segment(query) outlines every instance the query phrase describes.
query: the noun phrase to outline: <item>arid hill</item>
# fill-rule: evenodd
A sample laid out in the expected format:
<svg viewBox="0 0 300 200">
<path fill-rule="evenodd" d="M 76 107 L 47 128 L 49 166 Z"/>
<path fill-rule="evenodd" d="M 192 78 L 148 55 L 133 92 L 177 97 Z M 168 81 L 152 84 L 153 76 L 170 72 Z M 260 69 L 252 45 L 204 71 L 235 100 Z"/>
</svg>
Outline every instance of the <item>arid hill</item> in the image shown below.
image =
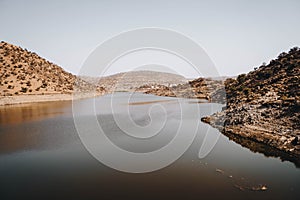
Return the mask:
<svg viewBox="0 0 300 200">
<path fill-rule="evenodd" d="M 144 70 L 146 71 L 132 71 L 120 73 L 113 75 L 102 77 L 99 80 L 99 84 L 111 92 L 114 91 L 134 91 L 138 88 L 143 85 L 156 85 L 156 84 L 160 85 L 169 86 L 177 84 L 186 83 L 187 79 L 184 77 L 176 74 L 163 72 L 153 71 L 148 71 Z"/>
<path fill-rule="evenodd" d="M 78 83 L 79 87 L 84 90 L 89 90 L 92 86 L 92 85 L 65 71 L 61 67 L 46 60 L 35 53 L 14 45 L 1 41 L 0 46 L 0 96 L 5 96 L 26 95 L 30 94 L 34 95 L 57 94 L 69 94 L 73 92 L 74 87 L 74 83 Z M 101 91 L 103 88 L 99 88 Z"/>
<path fill-rule="evenodd" d="M 218 80 L 215 80 L 211 78 L 198 78 L 198 79 L 187 81 L 184 83 L 174 85 L 170 86 L 160 85 L 154 85 L 148 84 L 150 85 L 144 85 L 138 88 L 138 90 L 143 92 L 147 94 L 151 94 L 160 96 L 164 96 L 184 98 L 194 98 L 205 99 L 214 102 L 224 102 L 225 100 L 225 95 L 224 82 L 222 79 Z"/>
<path fill-rule="evenodd" d="M 299 88 L 300 80 L 300 49 L 296 47 L 285 53 L 281 53 L 278 58 L 273 60 L 268 64 L 264 64 L 250 73 L 240 75 L 235 79 L 227 79 L 225 83 L 227 98 L 227 107 L 221 112 L 208 117 L 203 118 L 202 121 L 206 122 L 219 129 L 225 134 L 231 137 L 233 135 L 253 140 L 267 145 L 285 152 L 291 155 L 295 155 L 299 157 L 300 153 L 300 92 Z"/>
</svg>

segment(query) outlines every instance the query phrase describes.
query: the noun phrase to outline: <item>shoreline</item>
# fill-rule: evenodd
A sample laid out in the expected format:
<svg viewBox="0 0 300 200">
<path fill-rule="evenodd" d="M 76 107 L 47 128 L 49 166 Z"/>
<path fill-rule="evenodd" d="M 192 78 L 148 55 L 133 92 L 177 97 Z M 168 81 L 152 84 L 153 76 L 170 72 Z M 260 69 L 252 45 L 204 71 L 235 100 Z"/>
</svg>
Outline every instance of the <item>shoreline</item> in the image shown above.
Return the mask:
<svg viewBox="0 0 300 200">
<path fill-rule="evenodd" d="M 201 117 L 201 121 L 210 125 L 214 128 L 218 129 L 222 134 L 230 138 L 235 137 L 240 137 L 245 139 L 251 141 L 266 145 L 269 147 L 274 148 L 285 153 L 286 153 L 295 158 L 299 158 L 300 153 L 299 146 L 293 144 L 297 138 L 292 136 L 288 137 L 289 136 L 283 136 L 276 132 L 268 130 L 264 128 L 258 126 L 248 125 L 226 125 L 219 122 L 223 119 L 213 116 Z"/>
<path fill-rule="evenodd" d="M 53 102 L 66 101 L 77 100 L 86 98 L 90 98 L 98 96 L 104 95 L 104 93 L 96 93 L 98 94 L 92 93 L 83 93 L 81 94 L 46 94 L 28 95 L 8 96 L 1 96 L 0 99 L 0 107 L 5 106 L 11 105 L 26 104 L 36 103 L 47 102 Z"/>
</svg>

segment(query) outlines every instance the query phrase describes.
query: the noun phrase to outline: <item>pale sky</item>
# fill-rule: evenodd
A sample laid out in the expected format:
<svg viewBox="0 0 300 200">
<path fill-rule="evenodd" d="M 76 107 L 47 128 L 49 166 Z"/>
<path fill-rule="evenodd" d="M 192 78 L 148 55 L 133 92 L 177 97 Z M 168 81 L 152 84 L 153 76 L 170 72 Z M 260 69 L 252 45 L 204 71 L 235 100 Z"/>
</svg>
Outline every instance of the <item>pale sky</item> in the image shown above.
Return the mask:
<svg viewBox="0 0 300 200">
<path fill-rule="evenodd" d="M 273 0 L 266 1 L 260 0 L 244 1 L 240 0 L 234 1 L 166 0 L 132 0 L 82 1 L 73 1 L 53 0 L 49 1 L 35 0 L 0 0 L 0 39 L 35 52 L 47 59 L 59 65 L 68 71 L 77 74 L 80 68 L 91 52 L 104 41 L 121 32 L 144 27 L 157 27 L 175 30 L 193 39 L 203 48 L 212 60 L 220 74 L 232 76 L 247 72 L 277 56 L 281 51 L 288 51 L 291 47 L 300 46 L 300 11 L 300 1 L 296 0 L 277 1 Z M 190 76 L 192 72 L 186 72 L 185 76 Z"/>
</svg>

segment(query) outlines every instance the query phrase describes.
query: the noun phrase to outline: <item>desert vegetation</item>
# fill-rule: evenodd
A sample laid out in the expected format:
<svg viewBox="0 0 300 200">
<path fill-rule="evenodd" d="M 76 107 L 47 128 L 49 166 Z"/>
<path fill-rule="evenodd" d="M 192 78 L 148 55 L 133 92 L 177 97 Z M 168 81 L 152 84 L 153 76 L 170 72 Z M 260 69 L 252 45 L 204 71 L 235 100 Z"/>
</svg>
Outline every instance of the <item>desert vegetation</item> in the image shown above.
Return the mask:
<svg viewBox="0 0 300 200">
<path fill-rule="evenodd" d="M 294 155 L 300 155 L 300 92 L 299 88 L 300 80 L 300 48 L 294 47 L 287 53 L 281 53 L 276 59 L 271 60 L 269 64 L 264 63 L 259 67 L 247 74 L 240 75 L 235 79 L 227 79 L 225 83 L 227 99 L 226 100 L 227 105 L 225 110 L 208 117 L 203 118 L 202 120 L 218 128 L 224 133 L 228 135 L 234 134 L 260 142 Z"/>
<path fill-rule="evenodd" d="M 46 60 L 35 53 L 14 45 L 1 41 L 0 46 L 0 96 L 5 96 L 24 95 L 29 94 L 33 95 L 38 94 L 72 94 L 76 83 L 76 87 L 84 91 L 95 90 L 94 86 L 84 81 L 72 74 L 65 71 L 57 65 Z M 102 92 L 105 90 L 101 87 L 97 87 L 96 90 Z"/>
</svg>

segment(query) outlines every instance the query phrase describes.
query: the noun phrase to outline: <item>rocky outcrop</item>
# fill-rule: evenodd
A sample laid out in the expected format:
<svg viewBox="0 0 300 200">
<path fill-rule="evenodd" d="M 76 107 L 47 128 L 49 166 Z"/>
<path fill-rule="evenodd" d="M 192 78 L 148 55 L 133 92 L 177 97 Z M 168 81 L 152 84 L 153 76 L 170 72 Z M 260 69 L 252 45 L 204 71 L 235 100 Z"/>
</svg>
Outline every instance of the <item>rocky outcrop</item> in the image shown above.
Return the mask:
<svg viewBox="0 0 300 200">
<path fill-rule="evenodd" d="M 277 59 L 273 60 L 268 64 L 263 65 L 249 73 L 240 75 L 235 79 L 227 79 L 225 83 L 227 99 L 227 104 L 223 111 L 201 119 L 208 123 L 222 131 L 226 136 L 234 135 L 253 140 L 254 141 L 265 144 L 271 147 L 295 156 L 299 158 L 300 154 L 300 92 L 299 88 L 300 80 L 300 48 L 293 48 L 287 53 L 280 54 Z"/>
<path fill-rule="evenodd" d="M 187 82 L 183 84 L 179 84 L 171 86 L 159 85 L 144 85 L 138 88 L 138 91 L 141 91 L 147 94 L 151 94 L 161 96 L 175 97 L 182 98 L 194 98 L 205 99 L 214 102 L 224 102 L 225 100 L 225 95 L 224 84 L 222 80 L 215 80 L 208 78 L 199 78 L 191 81 L 187 81 Z"/>
</svg>

